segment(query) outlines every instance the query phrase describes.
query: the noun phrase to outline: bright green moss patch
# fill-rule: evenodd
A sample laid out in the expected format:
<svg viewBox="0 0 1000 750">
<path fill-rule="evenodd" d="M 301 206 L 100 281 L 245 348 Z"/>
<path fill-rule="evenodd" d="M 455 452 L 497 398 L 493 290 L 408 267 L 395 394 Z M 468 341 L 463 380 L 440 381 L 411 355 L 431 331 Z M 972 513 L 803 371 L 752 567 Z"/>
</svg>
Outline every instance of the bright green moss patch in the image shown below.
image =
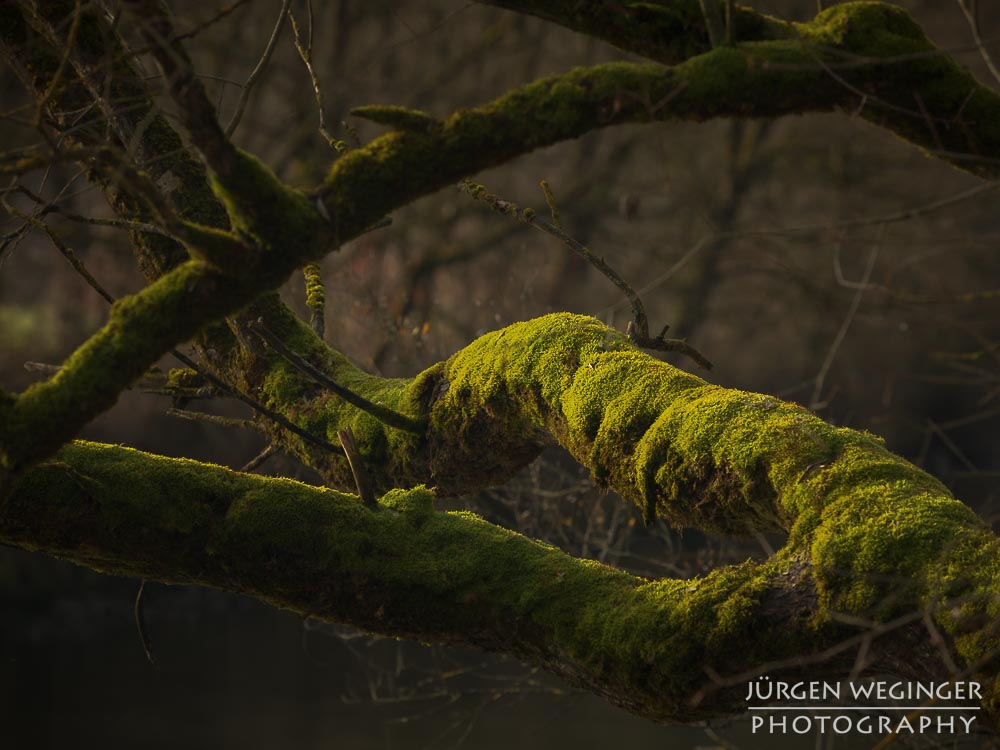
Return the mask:
<svg viewBox="0 0 1000 750">
<path fill-rule="evenodd" d="M 921 28 L 902 7 L 882 2 L 849 2 L 830 7 L 822 11 L 810 22 L 797 27 L 804 38 L 857 51 L 867 50 L 887 56 L 898 51 L 895 45 L 916 43 L 929 48 L 929 43 Z"/>
<path fill-rule="evenodd" d="M 393 489 L 388 492 L 380 499 L 380 503 L 386 507 L 399 512 L 425 516 L 434 511 L 434 494 L 422 486 L 407 490 Z"/>
</svg>

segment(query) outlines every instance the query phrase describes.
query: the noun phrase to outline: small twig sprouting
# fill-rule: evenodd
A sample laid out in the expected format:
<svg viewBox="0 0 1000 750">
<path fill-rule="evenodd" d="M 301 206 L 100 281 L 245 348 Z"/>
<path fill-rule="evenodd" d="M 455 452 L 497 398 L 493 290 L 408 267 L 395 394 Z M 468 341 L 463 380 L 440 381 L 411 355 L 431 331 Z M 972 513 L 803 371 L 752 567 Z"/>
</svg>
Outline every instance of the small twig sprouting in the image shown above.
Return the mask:
<svg viewBox="0 0 1000 750">
<path fill-rule="evenodd" d="M 706 370 L 712 369 L 712 363 L 683 339 L 669 339 L 665 337 L 669 327 L 665 325 L 658 337 L 649 336 L 648 320 L 643 304 L 637 293 L 603 258 L 595 256 L 590 249 L 568 234 L 558 226 L 539 217 L 533 208 L 523 208 L 488 192 L 484 186 L 464 180 L 459 186 L 475 199 L 485 203 L 496 212 L 532 226 L 556 238 L 591 264 L 610 280 L 625 294 L 632 306 L 633 320 L 629 324 L 626 332 L 631 341 L 639 347 L 652 350 L 678 352 L 686 355 Z M 546 200 L 550 203 L 550 209 L 554 209 L 554 203 L 551 199 L 551 190 L 545 185 Z M 559 217 L 557 211 L 553 217 Z"/>
<path fill-rule="evenodd" d="M 551 215 L 552 223 L 555 227 L 561 229 L 561 222 L 560 217 L 552 191 L 548 182 L 544 179 L 539 183 L 542 190 Z"/>
<path fill-rule="evenodd" d="M 312 61 L 314 22 L 312 4 L 308 1 L 307 6 L 308 28 L 304 42 L 298 22 L 290 9 L 288 13 L 294 37 L 295 47 L 307 70 L 313 89 L 319 117 L 318 127 L 319 131 L 330 147 L 339 153 L 344 153 L 350 148 L 344 141 L 333 136 L 328 130 L 325 118 L 325 107 L 322 91 Z"/>
</svg>

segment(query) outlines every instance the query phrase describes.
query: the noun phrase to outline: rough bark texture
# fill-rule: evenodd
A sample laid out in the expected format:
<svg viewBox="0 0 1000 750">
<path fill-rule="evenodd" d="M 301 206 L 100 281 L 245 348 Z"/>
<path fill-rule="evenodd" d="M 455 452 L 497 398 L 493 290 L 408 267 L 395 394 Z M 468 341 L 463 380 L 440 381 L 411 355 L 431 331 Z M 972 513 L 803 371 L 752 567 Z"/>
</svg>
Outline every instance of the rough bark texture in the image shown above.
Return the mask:
<svg viewBox="0 0 1000 750">
<path fill-rule="evenodd" d="M 198 583 L 247 593 L 280 607 L 393 635 L 475 644 L 532 660 L 653 720 L 688 720 L 740 710 L 740 690 L 724 683 L 706 691 L 706 668 L 729 677 L 777 663 L 771 675 L 802 672 L 789 658 L 834 650 L 818 669 L 840 676 L 854 661 L 857 631 L 832 617 L 846 612 L 877 623 L 871 669 L 901 669 L 917 653 L 921 675 L 945 672 L 937 647 L 987 686 L 985 708 L 994 719 L 1000 710 L 997 668 L 1000 552 L 991 531 L 935 479 L 887 451 L 875 436 L 829 426 L 803 409 L 768 396 L 720 388 L 635 350 L 626 337 L 592 319 L 559 313 L 488 334 L 413 379 L 387 380 L 361 372 L 269 294 L 294 270 L 356 237 L 391 210 L 482 169 L 604 126 L 657 120 L 753 117 L 849 109 L 959 167 L 993 179 L 1000 154 L 1000 99 L 933 46 L 902 9 L 875 2 L 834 6 L 806 25 L 791 25 L 739 8 L 732 44 L 710 49 L 698 3 L 681 0 L 611 12 L 612 3 L 498 3 L 555 21 L 668 64 L 604 64 L 529 83 L 490 103 L 440 119 L 396 107 L 364 107 L 360 113 L 392 131 L 335 161 L 323 183 L 310 193 L 282 184 L 265 165 L 227 142 L 160 5 L 136 2 L 133 17 L 161 65 L 190 140 L 209 168 L 204 169 L 157 110 L 117 36 L 96 12 L 61 3 L 6 3 L 0 10 L 4 52 L 47 105 L 55 128 L 65 127 L 60 111 L 96 99 L 120 151 L 134 145 L 135 180 L 95 162 L 93 174 L 121 215 L 151 217 L 176 239 L 135 236 L 136 256 L 152 283 L 114 306 L 110 321 L 65 362 L 59 374 L 15 396 L 0 396 L 0 540 L 102 570 L 168 582 Z M 382 499 L 374 510 L 341 493 L 111 446 L 68 441 L 171 347 L 197 336 L 213 345 L 201 365 L 313 435 L 334 443 L 338 430 L 351 426 Z M 551 442 L 562 444 L 604 486 L 677 524 L 731 533 L 783 529 L 789 543 L 768 562 L 723 568 L 697 580 L 645 580 L 520 537 L 465 513 L 435 513 L 433 495 L 454 496 L 503 482 Z M 301 357 L 351 391 L 427 426 L 420 434 L 393 428 L 324 390 L 246 332 L 257 317 Z M 331 486 L 352 486 L 347 461 L 271 424 L 274 440 L 320 471 Z M 109 101 L 92 81 L 101 49 L 113 50 Z M 73 133 L 78 146 L 100 144 L 105 128 Z M 140 104 L 126 117 L 111 102 L 125 96 Z M 148 160 L 180 152 L 143 180 Z M 70 28 L 78 29 L 65 68 L 62 52 Z M 64 22 L 75 12 L 85 13 L 77 26 Z"/>
</svg>

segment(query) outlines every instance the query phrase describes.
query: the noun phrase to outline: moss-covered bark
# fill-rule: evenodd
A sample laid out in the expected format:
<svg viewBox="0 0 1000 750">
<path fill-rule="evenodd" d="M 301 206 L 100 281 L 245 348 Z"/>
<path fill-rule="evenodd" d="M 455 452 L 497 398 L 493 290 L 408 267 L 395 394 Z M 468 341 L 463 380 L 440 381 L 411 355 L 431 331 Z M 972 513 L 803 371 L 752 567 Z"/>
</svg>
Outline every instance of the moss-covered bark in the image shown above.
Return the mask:
<svg viewBox="0 0 1000 750">
<path fill-rule="evenodd" d="M 987 527 L 931 477 L 889 453 L 870 435 L 829 427 L 800 408 L 766 396 L 715 387 L 634 350 L 622 336 L 591 319 L 559 314 L 489 334 L 417 380 L 381 384 L 400 398 L 433 386 L 432 434 L 439 451 L 394 456 L 374 469 L 401 466 L 414 475 L 426 471 L 452 484 L 482 482 L 524 448 L 514 435 L 553 436 L 616 489 L 642 503 L 650 491 L 660 513 L 690 526 L 738 530 L 784 528 L 790 532 L 789 544 L 768 562 L 727 567 L 700 579 L 649 581 L 565 554 L 462 513 L 435 513 L 432 493 L 423 488 L 389 491 L 374 511 L 346 495 L 285 480 L 242 475 L 198 462 L 162 458 L 118 447 L 76 442 L 22 477 L 0 509 L 0 540 L 111 572 L 172 582 L 197 583 L 248 593 L 279 607 L 388 634 L 477 645 L 536 662 L 640 714 L 659 720 L 690 720 L 741 709 L 742 686 L 707 691 L 697 706 L 689 698 L 707 687 L 705 669 L 732 676 L 772 664 L 771 676 L 798 674 L 788 659 L 851 643 L 852 629 L 834 624 L 831 613 L 852 614 L 882 623 L 903 615 L 903 623 L 876 640 L 871 670 L 888 669 L 924 679 L 945 670 L 919 616 L 926 610 L 936 618 L 954 658 L 986 684 L 986 709 L 997 712 L 996 651 L 1000 549 Z M 841 656 L 809 667 L 809 675 L 842 675 L 853 666 L 853 650 L 844 645 Z"/>
<path fill-rule="evenodd" d="M 739 9 L 734 44 L 710 49 L 696 1 L 628 5 L 629 26 L 609 17 L 606 3 L 519 3 L 515 4 L 672 65 L 611 63 L 528 83 L 493 102 L 437 120 L 420 112 L 378 106 L 359 112 L 394 130 L 335 161 L 321 188 L 310 193 L 282 184 L 260 161 L 221 142 L 198 144 L 199 128 L 212 113 L 206 102 L 185 121 L 215 175 L 185 152 L 152 179 L 192 191 L 175 208 L 184 245 L 135 238 L 152 285 L 114 306 L 109 323 L 79 349 L 56 376 L 15 397 L 0 396 L 0 540 L 115 573 L 228 588 L 300 612 L 396 635 L 475 644 L 533 660 L 651 718 L 685 720 L 739 709 L 739 688 L 714 690 L 697 706 L 688 701 L 705 682 L 705 666 L 725 675 L 851 642 L 830 615 L 842 611 L 881 622 L 927 609 L 946 636 L 949 655 L 989 685 L 986 707 L 995 718 L 1000 704 L 996 665 L 1000 557 L 993 534 L 934 479 L 886 451 L 874 436 L 830 427 L 801 408 L 764 396 L 719 388 L 637 351 L 624 336 L 587 317 L 558 314 L 493 332 L 412 379 L 385 380 L 360 371 L 268 296 L 296 268 L 355 237 L 390 210 L 465 176 L 541 147 L 613 124 L 659 120 L 770 116 L 848 108 L 964 169 L 995 178 L 1000 147 L 1000 98 L 935 49 L 903 11 L 878 3 L 844 3 L 797 27 Z M 351 425 L 376 486 L 388 493 L 374 511 L 339 493 L 111 447 L 76 442 L 41 464 L 167 350 L 249 305 L 287 345 L 344 387 L 427 426 L 423 434 L 394 429 L 320 388 L 282 358 L 229 338 L 214 364 L 224 379 L 328 442 Z M 648 581 L 558 552 L 464 514 L 436 514 L 428 489 L 454 496 L 503 481 L 553 441 L 566 447 L 600 484 L 677 524 L 732 533 L 778 528 L 790 532 L 789 545 L 765 564 L 730 567 L 694 581 Z M 69 69 L 62 69 L 60 23 L 77 5 L 6 3 L 0 11 L 8 58 L 21 57 L 26 80 L 39 94 L 76 107 L 103 98 L 93 81 L 107 27 L 87 9 Z M 905 671 L 915 653 L 922 670 L 944 670 L 932 638 L 918 622 L 879 640 L 873 667 Z M 345 461 L 274 428 L 274 439 L 320 470 L 331 484 L 352 485 Z M 139 141 L 145 161 L 178 151 L 180 140 L 163 118 L 154 117 Z M 134 71 L 122 61 L 107 78 L 118 95 L 141 99 L 140 114 L 156 112 Z M 102 112 L 123 147 L 146 116 L 124 117 L 108 102 Z M 126 214 L 141 207 L 143 198 L 106 181 L 113 205 Z M 846 648 L 821 668 L 837 675 L 854 662 Z M 170 36 L 163 16 L 149 41 Z M 173 86 L 178 104 L 192 92 Z"/>
</svg>

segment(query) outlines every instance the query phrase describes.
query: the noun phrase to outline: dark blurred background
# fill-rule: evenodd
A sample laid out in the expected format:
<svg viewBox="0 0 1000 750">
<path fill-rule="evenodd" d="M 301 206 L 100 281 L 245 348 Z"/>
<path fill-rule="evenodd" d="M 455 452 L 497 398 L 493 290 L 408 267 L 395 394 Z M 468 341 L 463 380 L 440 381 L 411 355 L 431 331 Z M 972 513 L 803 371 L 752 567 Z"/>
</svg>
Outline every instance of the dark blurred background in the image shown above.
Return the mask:
<svg viewBox="0 0 1000 750">
<path fill-rule="evenodd" d="M 767 121 L 680 123 L 617 127 L 536 153 L 475 178 L 503 198 L 545 210 L 539 180 L 550 182 L 566 231 L 603 256 L 643 295 L 654 330 L 667 323 L 717 364 L 709 381 L 797 401 L 834 423 L 882 434 L 890 448 L 940 477 L 963 500 L 992 521 L 1000 499 L 1000 225 L 997 196 L 983 181 L 957 171 L 847 113 Z M 0 547 L 0 744 L 10 747 L 349 747 L 366 748 L 551 747 L 770 747 L 778 743 L 750 735 L 746 720 L 693 728 L 657 727 L 509 660 L 473 652 L 385 640 L 277 612 L 251 600 L 208 590 L 148 585 L 145 612 L 157 666 L 148 664 L 131 613 L 138 585 L 16 550 Z M 623 329 L 629 317 L 627 301 L 608 281 L 554 240 L 496 215 L 456 190 L 445 190 L 394 213 L 392 226 L 366 235 L 325 260 L 327 341 L 373 373 L 410 376 L 486 331 L 558 309 L 591 314 Z M 347 114 L 354 105 L 400 103 L 442 117 L 543 75 L 630 55 L 538 20 L 452 0 L 417 3 L 341 0 L 314 4 L 314 63 L 329 130 L 339 139 L 369 141 L 380 129 Z M 766 555 L 778 538 L 730 540 L 656 526 L 645 530 L 635 509 L 592 489 L 585 474 L 564 455 L 552 450 L 504 486 L 457 504 L 570 551 L 648 575 L 691 576 L 723 564 Z M 107 308 L 40 232 L 31 232 L 0 255 L 0 387 L 19 391 L 39 376 L 24 371 L 25 361 L 57 364 L 107 319 Z M 291 182 L 308 187 L 320 181 L 334 154 L 320 133 L 314 88 L 286 26 L 234 138 Z M 272 30 L 281 3 L 254 0 L 213 22 L 223 4 L 175 2 L 179 29 L 199 30 L 186 44 L 227 122 Z M 84 437 L 240 467 L 265 446 L 255 434 L 166 416 L 167 399 L 136 390 L 87 428 Z M 52 216 L 48 223 L 115 296 L 142 286 L 123 231 Z M 996 89 L 958 0 L 902 1 L 934 40 Z M 69 212 L 110 218 L 108 206 L 74 165 L 60 165 L 23 181 Z M 812 18 L 817 0 L 754 0 L 753 7 L 794 21 Z M 980 2 L 978 30 L 987 50 L 1000 56 L 1000 7 Z M 9 148 L 38 141 L 38 133 L 7 117 L 0 122 L 0 137 Z M 27 102 L 19 83 L 6 69 L 0 75 L 5 113 Z M 870 747 L 872 740 L 789 738 L 786 747 Z M 309 470 L 279 456 L 260 470 L 315 481 Z M 304 315 L 304 283 L 297 276 L 281 292 Z M 248 417 L 239 405 L 216 403 L 205 409 Z M 292 6 L 304 36 L 308 10 L 297 1 Z M 4 214 L 0 234 L 15 231 L 20 220 Z M 931 747 L 918 737 L 897 746 Z"/>
</svg>

